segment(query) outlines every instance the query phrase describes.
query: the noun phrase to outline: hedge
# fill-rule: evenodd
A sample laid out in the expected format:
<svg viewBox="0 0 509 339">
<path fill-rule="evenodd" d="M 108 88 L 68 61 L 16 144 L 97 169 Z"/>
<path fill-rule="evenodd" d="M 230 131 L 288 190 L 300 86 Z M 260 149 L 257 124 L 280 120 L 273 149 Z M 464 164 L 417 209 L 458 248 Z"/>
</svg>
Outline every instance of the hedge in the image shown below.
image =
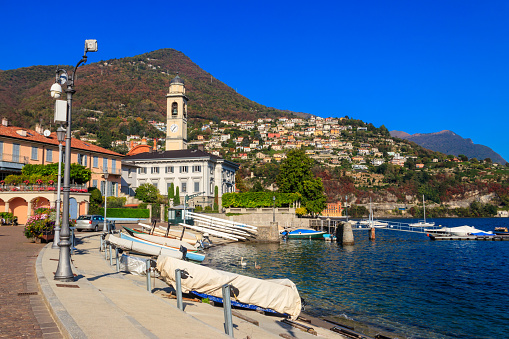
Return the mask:
<svg viewBox="0 0 509 339">
<path fill-rule="evenodd" d="M 276 207 L 290 206 L 293 203 L 301 199 L 301 195 L 298 193 L 288 193 L 266 192 L 247 192 L 245 193 L 226 193 L 222 195 L 222 206 L 225 208 L 231 207 L 244 208 L 249 208 L 272 207 L 274 204 L 273 197 L 276 197 L 275 203 Z"/>
<path fill-rule="evenodd" d="M 114 218 L 149 218 L 150 216 L 150 212 L 148 209 L 144 209 L 122 208 L 107 208 L 107 217 Z M 104 215 L 104 208 L 100 208 L 98 214 L 100 215 Z"/>
</svg>

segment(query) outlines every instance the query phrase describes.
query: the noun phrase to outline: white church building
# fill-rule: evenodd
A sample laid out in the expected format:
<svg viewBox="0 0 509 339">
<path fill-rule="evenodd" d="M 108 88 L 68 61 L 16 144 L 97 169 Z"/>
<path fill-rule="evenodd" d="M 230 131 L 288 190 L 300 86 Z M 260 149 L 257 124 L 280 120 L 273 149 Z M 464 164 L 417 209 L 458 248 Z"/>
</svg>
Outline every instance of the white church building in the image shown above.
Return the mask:
<svg viewBox="0 0 509 339">
<path fill-rule="evenodd" d="M 185 93 L 184 81 L 177 75 L 170 83 L 169 92 L 166 96 L 167 100 L 167 114 L 166 151 L 154 151 L 147 145 L 139 145 L 132 149 L 122 160 L 122 183 L 129 186 L 131 191 L 143 184 L 149 183 L 158 188 L 160 194 L 167 195 L 168 189 L 173 182 L 175 188 L 179 187 L 181 201 L 185 196 L 203 192 L 204 193 L 192 199 L 192 205 L 211 205 L 213 201 L 215 188 L 217 185 L 220 198 L 223 193 L 235 192 L 235 173 L 240 165 L 200 150 L 193 150 L 187 149 L 187 105 L 188 99 Z"/>
</svg>

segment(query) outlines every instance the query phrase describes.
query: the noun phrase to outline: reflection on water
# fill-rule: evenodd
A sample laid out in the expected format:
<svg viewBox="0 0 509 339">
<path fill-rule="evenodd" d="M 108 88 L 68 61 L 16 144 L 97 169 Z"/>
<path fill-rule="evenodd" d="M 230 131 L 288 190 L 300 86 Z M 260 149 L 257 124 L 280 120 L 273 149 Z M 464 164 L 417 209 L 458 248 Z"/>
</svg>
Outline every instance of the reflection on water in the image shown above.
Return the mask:
<svg viewBox="0 0 509 339">
<path fill-rule="evenodd" d="M 307 305 L 306 312 L 316 316 L 330 316 L 345 319 L 349 318 L 386 330 L 404 334 L 409 338 L 504 338 L 509 318 L 505 309 L 509 302 L 509 297 L 505 285 L 509 280 L 509 266 L 506 262 L 509 254 L 509 242 L 477 241 L 431 241 L 425 235 L 376 229 L 376 241 L 369 241 L 367 232 L 355 231 L 355 245 L 343 247 L 335 243 L 309 240 L 291 240 L 277 244 L 240 243 L 209 249 L 206 265 L 223 270 L 265 279 L 280 278 L 289 278 L 296 284 Z M 448 227 L 467 224 L 486 230 L 491 230 L 498 225 L 507 225 L 507 219 L 440 219 L 438 223 Z M 241 256 L 247 264 L 244 269 L 240 264 Z M 262 269 L 254 269 L 255 261 Z"/>
</svg>

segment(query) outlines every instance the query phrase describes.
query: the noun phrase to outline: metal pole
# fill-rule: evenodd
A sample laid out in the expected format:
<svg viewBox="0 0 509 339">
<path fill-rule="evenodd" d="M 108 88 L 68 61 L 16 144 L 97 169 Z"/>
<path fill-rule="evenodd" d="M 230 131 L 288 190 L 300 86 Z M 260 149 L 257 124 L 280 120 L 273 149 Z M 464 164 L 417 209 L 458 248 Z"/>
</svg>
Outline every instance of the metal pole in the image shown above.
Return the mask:
<svg viewBox="0 0 509 339">
<path fill-rule="evenodd" d="M 108 187 L 108 179 L 109 175 L 108 172 L 108 168 L 106 167 L 104 175 L 105 179 L 105 194 L 104 192 L 105 197 L 104 210 L 104 214 L 103 233 L 104 233 L 108 232 L 107 223 L 107 205 Z"/>
<path fill-rule="evenodd" d="M 56 211 L 55 234 L 53 243 L 52 248 L 56 249 L 59 248 L 58 244 L 60 240 L 60 216 L 61 194 L 61 174 L 62 152 L 62 144 L 63 143 L 59 142 L 59 152 L 58 175 L 57 192 Z"/>
<path fill-rule="evenodd" d="M 181 277 L 181 271 L 180 269 L 176 269 L 175 272 L 176 288 L 177 306 L 181 311 L 185 310 L 183 308 L 182 296 Z"/>
<path fill-rule="evenodd" d="M 110 266 L 111 266 L 113 265 L 112 260 L 113 260 L 112 257 L 112 246 L 113 245 L 109 244 L 109 252 Z"/>
<path fill-rule="evenodd" d="M 115 247 L 116 259 L 116 272 L 119 272 L 120 271 L 119 260 L 119 252 L 118 247 Z"/>
<path fill-rule="evenodd" d="M 68 83 L 67 90 L 66 88 L 68 107 L 67 118 L 67 127 L 65 147 L 64 185 L 63 186 L 63 218 L 62 227 L 60 233 L 60 241 L 58 244 L 60 247 L 59 260 L 57 269 L 55 274 L 54 279 L 63 282 L 68 282 L 75 281 L 71 267 L 70 258 L 70 248 L 71 244 L 69 240 L 70 235 L 69 224 L 70 184 L 71 147 L 71 133 L 72 111 L 72 96 L 76 91 L 73 89 L 74 73 L 72 78 Z"/>
<path fill-rule="evenodd" d="M 148 290 L 151 294 L 152 293 L 151 280 L 150 268 L 151 264 L 150 263 L 150 259 L 147 259 L 146 262 L 146 268 L 147 286 L 147 292 Z"/>
<path fill-rule="evenodd" d="M 230 285 L 226 284 L 227 285 L 223 285 L 222 290 L 223 302 L 224 314 L 225 324 L 224 322 L 225 332 L 228 336 L 233 337 L 233 330 L 232 311 L 231 307 L 230 290 Z"/>
</svg>

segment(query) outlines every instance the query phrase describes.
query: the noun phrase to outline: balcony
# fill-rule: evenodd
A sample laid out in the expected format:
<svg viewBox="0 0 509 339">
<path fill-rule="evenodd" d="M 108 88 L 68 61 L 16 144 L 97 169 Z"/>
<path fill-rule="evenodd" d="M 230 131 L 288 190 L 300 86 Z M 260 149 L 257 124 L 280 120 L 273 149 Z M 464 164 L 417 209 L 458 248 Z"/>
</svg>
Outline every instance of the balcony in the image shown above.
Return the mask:
<svg viewBox="0 0 509 339">
<path fill-rule="evenodd" d="M 121 168 L 113 168 L 101 167 L 101 173 L 103 174 L 107 172 L 110 175 L 116 175 L 121 176 Z"/>
</svg>

